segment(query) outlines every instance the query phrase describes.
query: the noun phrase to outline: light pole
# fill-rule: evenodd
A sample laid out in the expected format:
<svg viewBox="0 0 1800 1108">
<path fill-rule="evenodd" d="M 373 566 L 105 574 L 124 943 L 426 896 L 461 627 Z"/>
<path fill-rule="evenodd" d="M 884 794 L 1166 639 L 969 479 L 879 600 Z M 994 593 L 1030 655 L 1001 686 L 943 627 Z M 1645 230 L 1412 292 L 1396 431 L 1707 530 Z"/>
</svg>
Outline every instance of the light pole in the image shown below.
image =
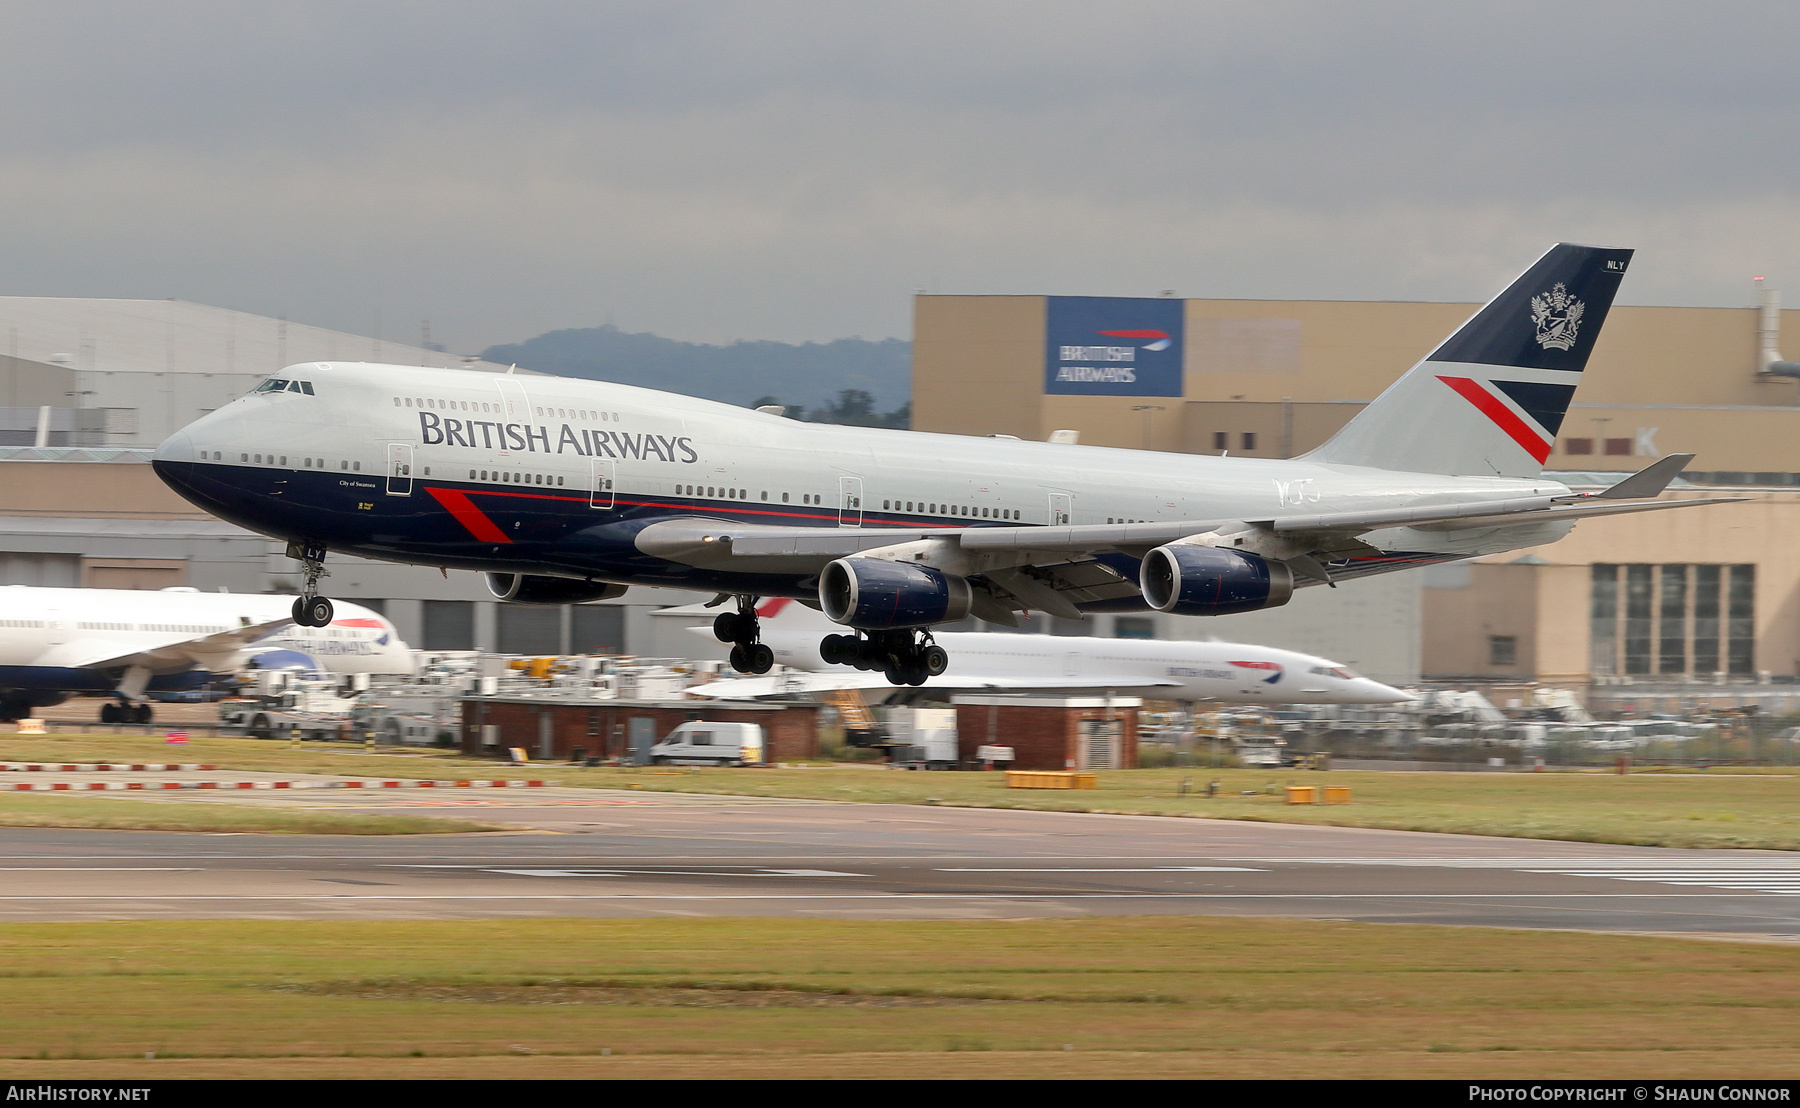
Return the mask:
<svg viewBox="0 0 1800 1108">
<path fill-rule="evenodd" d="M 1166 406 L 1158 405 L 1147 405 L 1134 405 L 1130 410 L 1144 413 L 1144 440 L 1143 447 L 1147 450 L 1151 448 L 1151 436 L 1153 413 L 1159 411 L 1166 410 Z"/>
</svg>

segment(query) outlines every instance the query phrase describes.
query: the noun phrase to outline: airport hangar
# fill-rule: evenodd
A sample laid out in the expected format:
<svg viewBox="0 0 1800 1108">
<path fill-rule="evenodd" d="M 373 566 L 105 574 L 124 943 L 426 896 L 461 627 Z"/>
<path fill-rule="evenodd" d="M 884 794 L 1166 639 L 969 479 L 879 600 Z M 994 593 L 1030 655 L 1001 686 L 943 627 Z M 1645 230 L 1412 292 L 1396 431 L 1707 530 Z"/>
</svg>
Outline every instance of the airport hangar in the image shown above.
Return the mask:
<svg viewBox="0 0 1800 1108">
<path fill-rule="evenodd" d="M 1612 694 L 1680 696 L 1720 681 L 1735 694 L 1776 695 L 1800 674 L 1800 556 L 1785 538 L 1800 531 L 1800 407 L 1795 380 L 1762 372 L 1800 321 L 1774 309 L 1614 308 L 1547 466 L 1604 481 L 1673 452 L 1695 452 L 1693 483 L 1741 490 L 1758 502 L 1584 522 L 1570 538 L 1542 549 L 1301 592 L 1287 607 L 1218 620 L 1140 614 L 1067 621 L 1036 617 L 1025 630 L 1120 636 L 1241 638 L 1330 656 L 1391 684 L 1425 679 L 1598 687 Z M 179 301 L 0 297 L 6 355 L 0 369 L 0 583 L 291 592 L 299 581 L 279 545 L 199 513 L 154 478 L 146 452 L 169 433 L 294 361 L 358 358 L 503 373 L 473 357 Z M 1195 300 L 1026 296 L 918 296 L 915 305 L 913 425 L 922 430 L 1042 439 L 1070 429 L 1086 444 L 1291 457 L 1320 443 L 1479 306 L 1465 303 Z M 723 653 L 683 629 L 692 619 L 653 614 L 694 595 L 635 589 L 621 601 L 550 609 L 498 604 L 474 575 L 335 558 L 332 595 L 382 609 L 416 647 L 532 653 L 604 651 L 662 657 Z M 1180 381 L 1067 391 L 1054 382 L 1058 312 L 1067 307 L 1146 313 L 1184 347 Z"/>
<path fill-rule="evenodd" d="M 1606 484 L 1673 452 L 1698 455 L 1670 498 L 1740 493 L 1755 502 L 1583 521 L 1571 536 L 1547 547 L 1299 592 L 1287 607 L 1211 621 L 1147 614 L 1097 617 L 1101 634 L 1174 638 L 1220 635 L 1328 655 L 1388 680 L 1415 675 L 1452 684 L 1569 686 L 1603 705 L 1647 711 L 1752 701 L 1777 712 L 1800 707 L 1800 461 L 1800 366 L 1782 362 L 1781 339 L 1800 351 L 1800 317 L 1780 310 L 1776 293 L 1757 289 L 1754 306 L 1738 309 L 1614 306 L 1545 467 L 1586 488 Z M 1473 303 L 1270 301 L 1212 299 L 922 295 L 915 299 L 913 425 L 920 430 L 1044 440 L 1075 433 L 1083 444 L 1273 458 L 1297 456 L 1322 443 L 1481 306 Z M 1127 340 L 1094 338 L 1100 320 L 1141 338 L 1162 334 L 1182 346 L 1181 373 L 1163 381 L 1134 378 Z"/>
</svg>

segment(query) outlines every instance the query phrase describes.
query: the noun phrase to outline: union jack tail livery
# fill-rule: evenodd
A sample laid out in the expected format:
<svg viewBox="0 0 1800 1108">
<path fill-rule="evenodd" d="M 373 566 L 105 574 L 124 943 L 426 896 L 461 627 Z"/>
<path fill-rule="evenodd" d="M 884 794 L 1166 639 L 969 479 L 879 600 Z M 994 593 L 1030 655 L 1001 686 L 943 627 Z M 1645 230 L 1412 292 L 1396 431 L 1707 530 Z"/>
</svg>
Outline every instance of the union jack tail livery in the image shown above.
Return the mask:
<svg viewBox="0 0 1800 1108">
<path fill-rule="evenodd" d="M 1458 476 L 1534 477 L 1540 474 L 1633 251 L 1559 243 L 1324 445 L 1307 456 L 1312 461 Z"/>
</svg>

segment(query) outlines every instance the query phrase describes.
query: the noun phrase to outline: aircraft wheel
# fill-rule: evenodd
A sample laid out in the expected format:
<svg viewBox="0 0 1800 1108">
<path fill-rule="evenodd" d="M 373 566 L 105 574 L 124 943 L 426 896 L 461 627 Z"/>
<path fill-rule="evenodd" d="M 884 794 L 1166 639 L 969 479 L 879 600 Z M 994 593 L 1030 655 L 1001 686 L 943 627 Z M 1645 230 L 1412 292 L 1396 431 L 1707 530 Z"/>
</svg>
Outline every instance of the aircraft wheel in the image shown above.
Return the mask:
<svg viewBox="0 0 1800 1108">
<path fill-rule="evenodd" d="M 715 617 L 713 628 L 714 635 L 721 643 L 735 643 L 740 640 L 739 629 L 739 614 L 734 612 L 724 612 Z"/>
<path fill-rule="evenodd" d="M 934 644 L 926 648 L 922 653 L 922 660 L 925 671 L 928 676 L 941 676 L 947 669 L 949 660 L 946 650 Z"/>
<path fill-rule="evenodd" d="M 153 710 L 150 704 L 142 703 L 128 710 L 131 716 L 131 722 L 142 724 L 148 724 L 153 722 Z"/>
<path fill-rule="evenodd" d="M 269 718 L 265 715 L 257 714 L 252 720 L 249 730 L 251 737 L 259 739 L 271 739 L 273 736 Z"/>
<path fill-rule="evenodd" d="M 884 676 L 888 683 L 897 686 L 908 684 L 903 668 L 890 666 L 884 670 Z"/>
<path fill-rule="evenodd" d="M 293 603 L 291 610 L 292 617 L 296 623 L 302 626 L 309 626 L 304 597 L 297 597 Z"/>
<path fill-rule="evenodd" d="M 750 661 L 747 648 L 742 645 L 734 645 L 729 656 L 729 663 L 736 672 L 743 673 L 752 672 Z"/>
<path fill-rule="evenodd" d="M 309 621 L 306 625 L 314 627 L 324 627 L 329 625 L 334 617 L 334 607 L 332 602 L 329 598 L 319 597 L 306 598 L 306 612 Z"/>
<path fill-rule="evenodd" d="M 756 674 L 767 674 L 772 668 L 774 663 L 773 652 L 771 648 L 764 644 L 756 643 L 745 648 L 750 671 Z"/>
<path fill-rule="evenodd" d="M 110 702 L 102 704 L 99 713 L 99 722 L 104 723 L 118 723 L 117 706 Z"/>
</svg>

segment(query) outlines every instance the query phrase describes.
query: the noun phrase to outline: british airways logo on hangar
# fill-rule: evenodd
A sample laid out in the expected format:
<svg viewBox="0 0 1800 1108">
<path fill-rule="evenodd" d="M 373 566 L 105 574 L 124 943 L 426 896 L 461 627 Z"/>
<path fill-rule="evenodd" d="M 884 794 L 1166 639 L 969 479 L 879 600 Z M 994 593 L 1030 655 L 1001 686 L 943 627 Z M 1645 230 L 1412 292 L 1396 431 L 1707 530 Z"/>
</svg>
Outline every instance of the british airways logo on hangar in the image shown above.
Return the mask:
<svg viewBox="0 0 1800 1108">
<path fill-rule="evenodd" d="M 1104 331 L 1098 332 L 1106 336 L 1119 338 L 1148 340 L 1141 348 L 1147 351 L 1158 352 L 1169 349 L 1173 342 L 1172 337 L 1165 331 L 1149 329 L 1143 330 L 1124 330 Z"/>
<path fill-rule="evenodd" d="M 1182 324 L 1184 305 L 1180 300 L 1082 297 L 1048 297 L 1047 302 L 1046 366 L 1045 391 L 1052 394 L 1157 396 L 1182 395 Z"/>
</svg>

